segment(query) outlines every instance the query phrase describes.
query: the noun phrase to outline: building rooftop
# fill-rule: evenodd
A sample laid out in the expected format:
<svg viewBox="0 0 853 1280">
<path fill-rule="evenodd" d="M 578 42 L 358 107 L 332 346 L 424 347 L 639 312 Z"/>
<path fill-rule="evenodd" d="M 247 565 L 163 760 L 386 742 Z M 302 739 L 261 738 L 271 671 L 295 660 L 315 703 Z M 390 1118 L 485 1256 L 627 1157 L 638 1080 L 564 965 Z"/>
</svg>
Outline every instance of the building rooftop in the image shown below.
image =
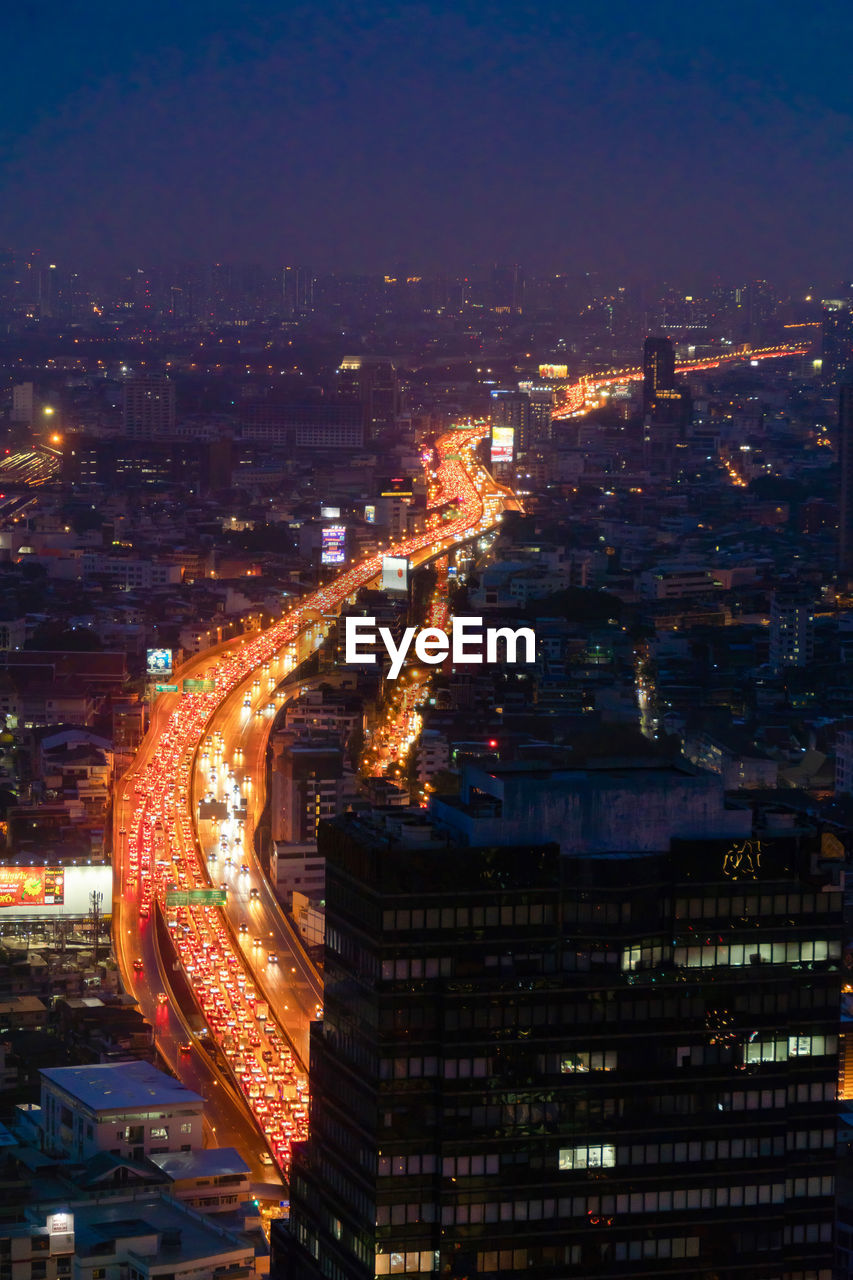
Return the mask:
<svg viewBox="0 0 853 1280">
<path fill-rule="evenodd" d="M 158 1261 L 179 1260 L 185 1263 L 197 1258 L 201 1261 L 218 1255 L 239 1252 L 246 1254 L 254 1251 L 245 1237 L 224 1230 L 217 1224 L 207 1222 L 199 1216 L 164 1198 L 150 1193 L 143 1197 L 109 1203 L 103 1200 L 87 1205 L 76 1204 L 73 1208 L 76 1252 L 79 1258 L 109 1253 L 112 1242 L 153 1236 L 157 1239 L 156 1254 Z M 144 1244 L 138 1251 L 143 1256 L 154 1256 Z"/>
<path fill-rule="evenodd" d="M 110 1110 L 152 1105 L 166 1106 L 203 1104 L 202 1097 L 185 1087 L 182 1083 L 145 1062 L 123 1062 L 111 1064 L 95 1064 L 43 1069 L 40 1074 L 43 1080 L 63 1090 L 85 1106 L 93 1110 Z"/>
<path fill-rule="evenodd" d="M 213 1147 L 190 1152 L 170 1153 L 151 1155 L 147 1158 L 164 1172 L 173 1182 L 189 1178 L 249 1174 L 249 1168 L 236 1149 L 229 1147 Z"/>
</svg>

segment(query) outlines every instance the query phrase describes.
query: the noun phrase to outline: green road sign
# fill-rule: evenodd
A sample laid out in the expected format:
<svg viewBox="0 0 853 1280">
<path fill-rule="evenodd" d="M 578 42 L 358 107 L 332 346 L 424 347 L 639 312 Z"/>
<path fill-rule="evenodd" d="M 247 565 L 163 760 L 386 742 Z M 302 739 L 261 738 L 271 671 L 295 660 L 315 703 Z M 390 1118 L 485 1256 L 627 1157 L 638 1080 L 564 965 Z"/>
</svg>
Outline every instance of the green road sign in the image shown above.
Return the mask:
<svg viewBox="0 0 853 1280">
<path fill-rule="evenodd" d="M 179 691 L 179 686 L 176 684 L 169 684 L 157 683 L 155 686 L 155 693 L 173 693 Z"/>
<path fill-rule="evenodd" d="M 216 685 L 215 680 L 211 679 L 208 680 L 189 678 L 182 681 L 182 689 L 184 693 L 193 693 L 197 692 L 204 693 L 215 691 Z"/>
<path fill-rule="evenodd" d="M 226 890 L 220 889 L 199 889 L 189 890 L 167 889 L 165 901 L 167 907 L 188 906 L 226 906 Z"/>
</svg>

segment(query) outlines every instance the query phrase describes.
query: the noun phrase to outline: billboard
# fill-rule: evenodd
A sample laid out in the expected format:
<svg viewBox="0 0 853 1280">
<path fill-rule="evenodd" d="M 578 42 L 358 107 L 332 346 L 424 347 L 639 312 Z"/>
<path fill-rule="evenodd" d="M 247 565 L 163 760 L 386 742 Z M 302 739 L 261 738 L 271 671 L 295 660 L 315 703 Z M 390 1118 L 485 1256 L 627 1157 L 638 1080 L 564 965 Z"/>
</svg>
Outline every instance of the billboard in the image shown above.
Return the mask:
<svg viewBox="0 0 853 1280">
<path fill-rule="evenodd" d="M 65 916 L 86 917 L 91 909 L 91 893 L 96 892 L 102 893 L 101 910 L 106 915 L 110 914 L 113 891 L 113 874 L 111 866 L 71 866 L 59 867 L 31 866 L 27 867 L 0 867 L 0 908 L 15 914 L 34 917 Z"/>
<path fill-rule="evenodd" d="M 492 430 L 491 443 L 491 462 L 512 462 L 514 454 L 514 427 L 494 426 Z"/>
<path fill-rule="evenodd" d="M 341 514 L 341 510 L 339 506 L 329 506 L 323 505 L 320 509 L 320 515 L 322 519 L 327 519 L 336 520 L 340 519 Z"/>
<path fill-rule="evenodd" d="M 187 678 L 182 681 L 182 693 L 203 693 L 214 692 L 216 688 L 216 679 Z M 177 691 L 177 686 L 174 686 L 174 690 Z"/>
<path fill-rule="evenodd" d="M 566 379 L 568 376 L 568 366 L 564 364 L 539 364 L 539 377 L 546 379 Z"/>
<path fill-rule="evenodd" d="M 408 592 L 408 579 L 409 561 L 405 558 L 384 555 L 382 559 L 381 589 L 385 591 L 398 592 Z"/>
<path fill-rule="evenodd" d="M 27 867 L 0 867 L 0 907 L 13 907 L 63 904 L 64 899 L 64 868 L 60 867 L 31 866 Z"/>
<path fill-rule="evenodd" d="M 148 676 L 158 676 L 171 674 L 173 668 L 172 663 L 172 649 L 147 649 L 147 656 L 146 668 Z"/>
<path fill-rule="evenodd" d="M 182 890 L 175 888 L 167 888 L 165 896 L 165 906 L 170 907 L 199 905 L 204 906 L 226 906 L 227 893 L 226 889 L 204 889 Z"/>
<path fill-rule="evenodd" d="M 322 530 L 321 555 L 321 563 L 325 565 L 336 565 L 345 563 L 346 526 L 336 525 L 327 527 Z"/>
<path fill-rule="evenodd" d="M 364 519 L 367 524 L 375 524 L 376 518 L 376 508 L 375 504 L 367 504 L 364 509 Z"/>
</svg>

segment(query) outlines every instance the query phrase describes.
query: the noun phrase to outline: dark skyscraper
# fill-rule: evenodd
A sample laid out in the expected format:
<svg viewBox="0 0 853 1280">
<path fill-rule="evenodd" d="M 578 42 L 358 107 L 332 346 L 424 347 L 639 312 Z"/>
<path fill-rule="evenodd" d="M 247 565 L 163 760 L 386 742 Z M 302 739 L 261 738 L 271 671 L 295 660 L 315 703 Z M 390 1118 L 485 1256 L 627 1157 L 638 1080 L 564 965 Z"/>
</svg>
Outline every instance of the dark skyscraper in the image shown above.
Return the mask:
<svg viewBox="0 0 853 1280">
<path fill-rule="evenodd" d="M 643 366 L 643 414 L 655 414 L 662 399 L 670 399 L 676 391 L 674 350 L 670 339 L 663 337 L 648 337 L 644 343 Z"/>
<path fill-rule="evenodd" d="M 648 337 L 644 344 L 643 367 L 643 411 L 646 422 L 654 427 L 674 428 L 681 433 L 690 419 L 691 403 L 689 389 L 677 382 L 675 375 L 675 355 L 670 338 Z M 653 436 L 650 443 L 655 443 Z"/>
<path fill-rule="evenodd" d="M 491 275 L 492 299 L 492 310 L 499 314 L 521 314 L 523 308 L 524 286 L 524 275 L 519 265 L 494 265 Z"/>
<path fill-rule="evenodd" d="M 843 577 L 853 578 L 853 384 L 848 383 L 841 387 L 839 396 L 838 447 L 840 482 L 839 505 L 839 570 Z"/>
<path fill-rule="evenodd" d="M 128 379 L 123 385 L 123 424 L 125 436 L 149 439 L 154 436 L 171 436 L 175 431 L 175 384 L 166 376 L 148 375 Z"/>
<path fill-rule="evenodd" d="M 314 276 L 307 267 L 284 266 L 281 272 L 281 290 L 284 313 L 289 319 L 308 314 L 314 307 Z"/>
<path fill-rule="evenodd" d="M 682 767 L 624 761 L 591 769 L 466 768 L 459 798 L 434 803 L 433 817 L 388 811 L 341 817 L 320 827 L 320 852 L 327 858 L 326 1011 L 311 1040 L 311 1137 L 295 1150 L 291 1184 L 291 1233 L 281 1237 L 283 1275 L 299 1280 L 322 1275 L 344 1280 L 396 1274 L 620 1280 L 627 1274 L 762 1280 L 788 1275 L 831 1275 L 841 894 L 816 868 L 817 834 L 806 827 L 775 838 L 751 827 L 751 814 L 725 808 L 721 779 Z"/>
<path fill-rule="evenodd" d="M 828 383 L 837 383 L 850 377 L 853 372 L 853 311 L 850 297 L 825 301 L 822 326 L 822 378 Z"/>
<path fill-rule="evenodd" d="M 361 406 L 365 440 L 374 440 L 380 433 L 393 431 L 401 410 L 401 397 L 397 367 L 392 359 L 384 357 L 362 356 L 345 356 L 337 372 L 338 398 L 342 403 Z"/>
<path fill-rule="evenodd" d="M 530 443 L 530 397 L 526 392 L 510 390 L 498 389 L 491 392 L 490 401 L 492 428 L 509 428 L 513 430 L 513 443 L 515 457 L 526 452 Z"/>
</svg>

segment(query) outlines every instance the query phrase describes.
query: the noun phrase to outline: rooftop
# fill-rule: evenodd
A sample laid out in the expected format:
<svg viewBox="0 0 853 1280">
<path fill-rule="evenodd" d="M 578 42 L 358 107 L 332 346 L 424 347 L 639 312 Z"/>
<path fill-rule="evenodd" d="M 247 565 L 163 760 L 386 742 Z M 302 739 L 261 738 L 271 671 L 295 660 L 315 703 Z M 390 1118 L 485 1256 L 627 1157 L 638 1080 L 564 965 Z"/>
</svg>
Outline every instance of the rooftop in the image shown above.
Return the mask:
<svg viewBox="0 0 853 1280">
<path fill-rule="evenodd" d="M 147 1062 L 122 1062 L 111 1064 L 94 1064 L 43 1069 L 40 1073 L 43 1080 L 63 1090 L 85 1106 L 93 1110 L 113 1110 L 151 1105 L 166 1106 L 203 1104 L 203 1098 Z"/>
<path fill-rule="evenodd" d="M 245 1175 L 249 1173 L 249 1167 L 235 1149 L 230 1147 L 214 1147 L 191 1152 L 169 1153 L 154 1155 L 147 1157 L 173 1181 L 177 1181 L 188 1178 L 230 1175 Z"/>
<path fill-rule="evenodd" d="M 180 1260 L 185 1263 L 197 1258 L 202 1261 L 220 1254 L 239 1253 L 246 1255 L 254 1251 L 244 1236 L 223 1230 L 218 1224 L 210 1223 L 166 1198 L 149 1193 L 141 1197 L 113 1202 L 102 1201 L 83 1205 L 76 1204 L 73 1209 L 77 1257 L 85 1257 L 109 1252 L 109 1242 L 121 1240 L 129 1241 L 154 1236 L 158 1241 L 156 1251 L 157 1261 Z M 142 1256 L 153 1257 L 146 1246 L 137 1244 L 134 1250 Z"/>
</svg>

